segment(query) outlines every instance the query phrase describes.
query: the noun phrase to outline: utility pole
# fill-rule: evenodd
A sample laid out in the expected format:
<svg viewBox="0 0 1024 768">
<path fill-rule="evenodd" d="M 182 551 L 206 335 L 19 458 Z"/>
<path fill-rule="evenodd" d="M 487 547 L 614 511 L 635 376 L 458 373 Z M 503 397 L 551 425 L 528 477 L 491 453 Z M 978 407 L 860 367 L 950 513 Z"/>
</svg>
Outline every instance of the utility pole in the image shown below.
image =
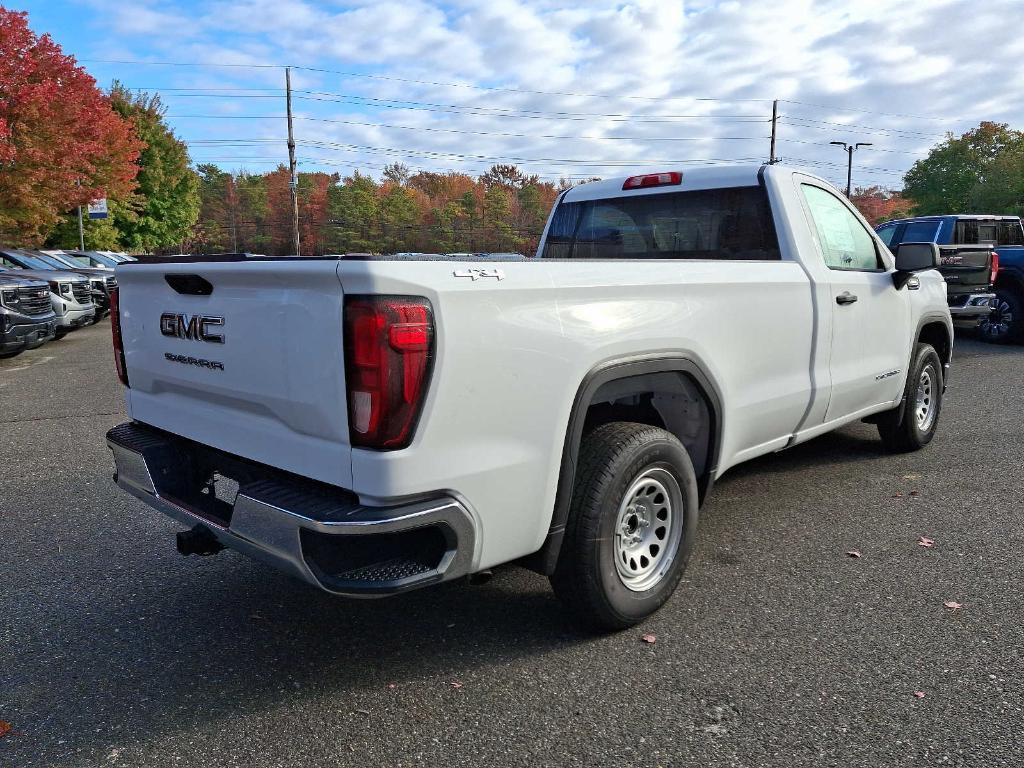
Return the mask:
<svg viewBox="0 0 1024 768">
<path fill-rule="evenodd" d="M 300 244 L 299 223 L 297 189 L 298 183 L 296 167 L 295 146 L 293 131 L 292 104 L 292 97 L 290 71 L 290 67 L 285 67 L 286 79 L 286 97 L 289 163 L 290 177 L 289 184 L 292 208 L 293 241 L 296 256 L 301 255 Z"/>
<path fill-rule="evenodd" d="M 83 206 L 79 205 L 77 210 L 78 218 L 78 225 L 80 246 L 80 250 L 83 251 L 85 250 L 84 245 L 84 229 L 82 207 Z"/>
<path fill-rule="evenodd" d="M 853 154 L 855 150 L 861 147 L 873 146 L 873 143 L 864 142 L 849 144 L 845 142 L 837 141 L 831 141 L 830 144 L 840 146 L 848 155 L 848 167 L 846 191 L 846 195 L 848 199 L 851 197 L 852 189 L 852 170 Z"/>
<path fill-rule="evenodd" d="M 776 164 L 778 161 L 776 155 L 777 122 L 778 118 L 778 99 L 773 100 L 771 124 L 770 158 L 769 164 Z"/>
</svg>

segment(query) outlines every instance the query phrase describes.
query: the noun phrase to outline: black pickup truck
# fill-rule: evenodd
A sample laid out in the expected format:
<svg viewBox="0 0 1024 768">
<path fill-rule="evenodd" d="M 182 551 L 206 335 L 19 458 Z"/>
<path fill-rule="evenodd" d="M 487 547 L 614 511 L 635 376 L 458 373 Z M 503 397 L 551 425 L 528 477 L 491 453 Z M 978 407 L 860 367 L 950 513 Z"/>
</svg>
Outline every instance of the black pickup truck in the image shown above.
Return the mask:
<svg viewBox="0 0 1024 768">
<path fill-rule="evenodd" d="M 940 271 L 947 285 L 947 296 L 951 314 L 955 324 L 962 327 L 977 327 L 990 316 L 996 296 L 992 287 L 998 272 L 998 259 L 992 246 L 986 243 L 957 245 L 940 243 Z M 875 228 L 883 241 L 893 250 L 901 243 L 912 242 L 936 242 L 936 233 L 940 223 L 934 219 L 908 219 L 885 223 Z"/>
</svg>

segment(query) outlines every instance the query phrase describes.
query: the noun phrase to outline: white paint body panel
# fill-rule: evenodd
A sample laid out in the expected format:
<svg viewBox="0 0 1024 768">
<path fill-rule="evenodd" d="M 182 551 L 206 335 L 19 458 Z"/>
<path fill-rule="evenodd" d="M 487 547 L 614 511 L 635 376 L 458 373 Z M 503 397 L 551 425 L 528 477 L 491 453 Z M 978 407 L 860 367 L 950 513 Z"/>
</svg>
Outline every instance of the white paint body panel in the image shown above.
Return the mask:
<svg viewBox="0 0 1024 768">
<path fill-rule="evenodd" d="M 572 404 L 587 373 L 610 361 L 660 353 L 688 357 L 702 367 L 717 390 L 723 409 L 718 475 L 739 462 L 782 448 L 898 402 L 919 320 L 928 313 L 949 320 L 938 273 L 923 273 L 919 292 L 895 291 L 887 271 L 864 289 L 858 307 L 873 317 L 870 334 L 886 335 L 885 344 L 862 343 L 854 337 L 833 356 L 833 335 L 847 333 L 833 311 L 834 289 L 801 204 L 793 170 L 774 165 L 764 173 L 782 254 L 782 261 L 687 261 L 683 260 L 455 262 L 451 261 L 287 261 L 119 266 L 131 417 L 220 449 L 355 491 L 364 503 L 383 504 L 443 492 L 457 496 L 473 514 L 478 530 L 474 569 L 483 569 L 537 551 L 548 533 Z M 428 298 L 434 309 L 438 349 L 424 409 L 410 447 L 396 451 L 351 450 L 348 441 L 341 334 L 343 294 L 412 294 Z M 161 336 L 158 325 L 161 312 L 202 312 L 225 317 L 225 345 L 202 344 Z M 644 189 L 631 194 L 657 194 L 697 188 L 757 185 L 758 167 L 685 169 L 683 187 Z M 888 364 L 902 352 L 900 375 L 855 388 L 847 413 L 829 409 L 834 375 Z M 167 272 L 200 273 L 216 287 L 209 297 L 179 296 L 162 279 Z M 581 186 L 566 194 L 569 200 L 622 196 L 622 179 Z M 221 359 L 226 370 L 212 371 L 165 361 L 165 351 Z M 455 278 L 454 271 L 500 268 L 503 280 Z"/>
</svg>

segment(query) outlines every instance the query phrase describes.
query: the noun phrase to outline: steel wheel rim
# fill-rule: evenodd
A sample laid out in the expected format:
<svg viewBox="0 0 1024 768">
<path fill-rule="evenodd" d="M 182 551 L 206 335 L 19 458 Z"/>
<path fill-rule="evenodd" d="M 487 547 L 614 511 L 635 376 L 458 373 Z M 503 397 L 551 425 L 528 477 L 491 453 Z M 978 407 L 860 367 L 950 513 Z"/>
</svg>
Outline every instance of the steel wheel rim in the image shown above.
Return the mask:
<svg viewBox="0 0 1024 768">
<path fill-rule="evenodd" d="M 937 400 L 936 382 L 931 365 L 927 366 L 921 373 L 918 384 L 915 400 L 915 415 L 919 429 L 923 432 L 928 432 L 935 420 Z"/>
<path fill-rule="evenodd" d="M 628 487 L 618 507 L 613 539 L 616 571 L 623 585 L 630 590 L 638 592 L 649 590 L 662 581 L 669 571 L 677 555 L 682 537 L 685 513 L 679 483 L 669 471 L 661 468 L 651 468 L 641 472 Z"/>
</svg>

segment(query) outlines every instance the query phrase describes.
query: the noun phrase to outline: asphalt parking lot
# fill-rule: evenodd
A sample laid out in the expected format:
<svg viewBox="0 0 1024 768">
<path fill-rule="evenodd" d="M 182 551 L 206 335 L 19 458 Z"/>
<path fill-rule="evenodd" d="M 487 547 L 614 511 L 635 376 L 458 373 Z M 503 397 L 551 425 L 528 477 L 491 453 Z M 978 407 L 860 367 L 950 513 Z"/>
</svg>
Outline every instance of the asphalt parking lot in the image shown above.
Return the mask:
<svg viewBox="0 0 1024 768">
<path fill-rule="evenodd" d="M 509 567 L 484 586 L 453 584 L 384 601 L 344 601 L 329 597 L 229 551 L 212 558 L 183 558 L 173 550 L 176 525 L 114 487 L 103 433 L 125 418 L 105 322 L 0 364 L 0 719 L 12 727 L 0 740 L 0 766 L 437 766 L 472 765 L 773 766 L 1024 765 L 1022 660 L 1024 644 L 1024 436 L 1024 350 L 959 341 L 937 441 L 920 454 L 885 456 L 872 426 L 858 425 L 736 469 L 719 482 L 703 512 L 699 543 L 686 578 L 667 607 L 640 628 L 600 638 L 574 630 L 542 577 Z"/>
</svg>

